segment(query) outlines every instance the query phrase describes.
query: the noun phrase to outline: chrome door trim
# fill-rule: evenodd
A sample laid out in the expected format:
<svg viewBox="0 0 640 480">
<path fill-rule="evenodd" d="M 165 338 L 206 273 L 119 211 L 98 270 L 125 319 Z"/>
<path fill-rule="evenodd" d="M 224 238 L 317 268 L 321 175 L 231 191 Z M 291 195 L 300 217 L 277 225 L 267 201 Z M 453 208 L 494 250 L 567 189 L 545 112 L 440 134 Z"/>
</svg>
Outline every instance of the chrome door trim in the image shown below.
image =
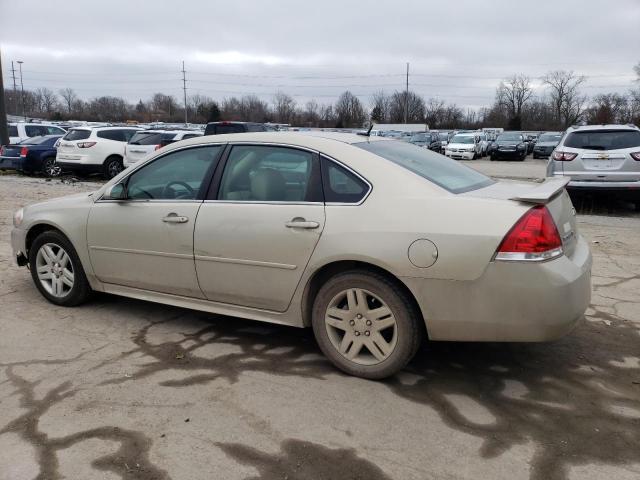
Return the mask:
<svg viewBox="0 0 640 480">
<path fill-rule="evenodd" d="M 223 263 L 239 264 L 243 265 L 256 266 L 271 268 L 283 269 L 290 270 L 294 270 L 298 267 L 296 265 L 259 261 L 232 258 L 222 257 L 207 256 L 201 255 L 195 255 L 195 260 L 207 261 Z"/>
<path fill-rule="evenodd" d="M 89 249 L 92 250 L 112 252 L 121 253 L 140 254 L 145 255 L 166 257 L 173 258 L 188 259 L 192 259 L 194 255 L 164 252 L 129 249 L 112 247 L 96 246 L 89 246 Z"/>
</svg>

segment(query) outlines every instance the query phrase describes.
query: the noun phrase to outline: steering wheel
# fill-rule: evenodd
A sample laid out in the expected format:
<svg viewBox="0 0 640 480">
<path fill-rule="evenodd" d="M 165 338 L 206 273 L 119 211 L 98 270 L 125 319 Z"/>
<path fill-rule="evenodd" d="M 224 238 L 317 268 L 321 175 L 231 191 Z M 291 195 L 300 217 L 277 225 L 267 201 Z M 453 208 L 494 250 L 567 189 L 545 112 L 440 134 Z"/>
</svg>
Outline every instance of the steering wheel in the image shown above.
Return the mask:
<svg viewBox="0 0 640 480">
<path fill-rule="evenodd" d="M 190 196 L 189 198 L 195 198 L 196 194 L 195 190 L 185 182 L 179 181 L 171 181 L 163 188 L 162 195 L 163 198 L 167 198 L 169 196 L 169 192 L 171 192 L 173 196 L 172 198 L 179 198 L 175 196 L 175 192 L 171 187 L 174 185 L 179 185 L 185 188 L 188 192 Z"/>
</svg>

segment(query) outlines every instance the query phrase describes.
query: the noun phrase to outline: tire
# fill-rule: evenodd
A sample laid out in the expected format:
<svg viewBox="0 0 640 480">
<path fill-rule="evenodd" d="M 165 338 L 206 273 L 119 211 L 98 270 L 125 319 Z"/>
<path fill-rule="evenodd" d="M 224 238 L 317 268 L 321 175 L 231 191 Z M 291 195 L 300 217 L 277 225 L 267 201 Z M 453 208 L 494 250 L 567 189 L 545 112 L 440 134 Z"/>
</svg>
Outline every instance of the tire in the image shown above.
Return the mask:
<svg viewBox="0 0 640 480">
<path fill-rule="evenodd" d="M 116 155 L 112 155 L 106 159 L 103 165 L 103 174 L 105 178 L 110 179 L 114 177 L 120 173 L 124 169 L 122 157 Z"/>
<path fill-rule="evenodd" d="M 328 280 L 320 289 L 314 301 L 312 312 L 312 326 L 317 343 L 324 354 L 336 367 L 348 374 L 367 379 L 381 379 L 391 376 L 405 367 L 415 354 L 421 343 L 423 334 L 422 319 L 414 307 L 410 298 L 399 286 L 384 276 L 371 272 L 354 270 L 338 274 Z M 371 316 L 371 312 L 378 308 L 378 318 Z M 380 322 L 380 327 L 376 328 L 375 322 Z M 366 307 L 359 307 L 364 304 L 362 300 L 366 301 Z M 340 353 L 340 348 L 344 348 L 344 353 Z M 327 316 L 328 310 L 334 313 Z M 381 311 L 385 306 L 387 311 Z M 347 357 L 353 355 L 352 359 Z"/>
<path fill-rule="evenodd" d="M 43 175 L 47 177 L 55 177 L 60 176 L 61 172 L 61 168 L 55 164 L 55 157 L 48 157 L 43 160 L 41 170 Z"/>
<path fill-rule="evenodd" d="M 73 246 L 65 236 L 58 231 L 53 230 L 42 233 L 36 237 L 29 250 L 29 266 L 32 278 L 40 293 L 50 302 L 57 305 L 70 307 L 78 305 L 86 301 L 90 296 L 92 291 L 88 282 L 79 258 Z M 66 258 L 61 255 L 61 251 L 66 253 Z M 67 275 L 71 271 L 71 276 Z"/>
</svg>

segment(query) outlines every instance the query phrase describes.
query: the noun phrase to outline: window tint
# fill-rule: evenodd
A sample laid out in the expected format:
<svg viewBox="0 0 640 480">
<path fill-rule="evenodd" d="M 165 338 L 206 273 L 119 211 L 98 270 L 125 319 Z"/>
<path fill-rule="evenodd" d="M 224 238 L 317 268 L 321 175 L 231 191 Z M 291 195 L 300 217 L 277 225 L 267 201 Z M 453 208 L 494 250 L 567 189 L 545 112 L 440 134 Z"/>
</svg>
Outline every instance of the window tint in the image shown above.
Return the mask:
<svg viewBox="0 0 640 480">
<path fill-rule="evenodd" d="M 97 132 L 97 137 L 114 141 L 125 141 L 124 138 L 122 131 L 118 130 L 103 130 Z"/>
<path fill-rule="evenodd" d="M 388 160 L 428 180 L 453 193 L 461 193 L 481 188 L 489 185 L 494 182 L 484 175 L 449 158 L 436 153 L 428 149 L 418 147 L 404 142 L 382 141 L 374 141 L 352 144 Z"/>
<path fill-rule="evenodd" d="M 77 140 L 81 140 L 88 139 L 91 134 L 91 130 L 79 129 L 71 129 L 63 138 L 63 140 L 73 141 Z"/>
<path fill-rule="evenodd" d="M 45 126 L 37 125 L 26 125 L 25 128 L 25 132 L 28 137 L 40 136 L 48 134 L 47 129 Z"/>
<path fill-rule="evenodd" d="M 156 145 L 160 143 L 162 138 L 161 133 L 155 132 L 136 132 L 129 141 L 129 144 L 136 145 Z"/>
<path fill-rule="evenodd" d="M 325 202 L 330 203 L 357 203 L 361 201 L 368 192 L 369 186 L 354 174 L 336 163 L 322 156 L 323 184 Z"/>
<path fill-rule="evenodd" d="M 185 134 L 182 138 L 183 140 L 200 136 L 202 135 L 196 134 Z"/>
<path fill-rule="evenodd" d="M 36 136 L 21 142 L 21 145 L 53 145 L 58 138 L 59 137 L 42 136 Z"/>
<path fill-rule="evenodd" d="M 127 142 L 138 132 L 138 130 L 132 129 L 130 130 L 122 130 L 122 134 L 124 137 L 124 141 Z"/>
<path fill-rule="evenodd" d="M 258 132 L 267 131 L 265 127 L 265 126 L 258 124 L 248 124 L 247 127 L 247 131 L 250 132 Z"/>
<path fill-rule="evenodd" d="M 218 134 L 241 133 L 245 131 L 244 126 L 236 124 L 219 124 L 215 126 L 215 133 Z"/>
<path fill-rule="evenodd" d="M 586 131 L 575 131 L 570 133 L 564 143 L 565 147 L 593 150 L 610 150 L 640 147 L 640 131 L 634 130 L 588 130 Z"/>
<path fill-rule="evenodd" d="M 12 137 L 17 137 L 19 136 L 17 126 L 13 125 L 9 125 L 8 128 L 9 136 Z"/>
<path fill-rule="evenodd" d="M 53 126 L 44 126 L 44 127 L 46 131 L 46 135 L 63 135 L 67 132 L 61 128 Z"/>
<path fill-rule="evenodd" d="M 213 167 L 223 146 L 216 146 L 199 147 L 172 152 L 155 160 L 136 171 L 129 178 L 127 184 L 128 198 L 146 200 L 152 199 L 173 200 L 188 200 L 196 198 L 209 169 Z"/>
<path fill-rule="evenodd" d="M 233 147 L 226 164 L 220 188 L 219 199 L 237 201 L 285 201 L 290 202 L 321 201 L 320 174 L 316 155 L 309 152 L 291 148 L 249 145 Z"/>
</svg>

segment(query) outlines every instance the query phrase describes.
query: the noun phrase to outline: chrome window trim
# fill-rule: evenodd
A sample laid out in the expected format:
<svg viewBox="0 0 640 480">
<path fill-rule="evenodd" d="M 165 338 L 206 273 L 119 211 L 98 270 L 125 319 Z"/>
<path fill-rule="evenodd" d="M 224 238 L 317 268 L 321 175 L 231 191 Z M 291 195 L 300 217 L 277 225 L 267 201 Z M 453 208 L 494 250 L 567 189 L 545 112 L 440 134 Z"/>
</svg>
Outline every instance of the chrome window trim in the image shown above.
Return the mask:
<svg viewBox="0 0 640 480">
<path fill-rule="evenodd" d="M 333 162 L 351 173 L 364 182 L 368 187 L 367 191 L 360 201 L 356 203 L 352 202 L 325 202 L 325 205 L 332 206 L 358 206 L 364 203 L 371 193 L 373 189 L 373 185 L 364 177 L 360 174 L 348 166 L 336 159 L 326 154 L 319 152 L 320 155 L 326 157 L 329 161 Z"/>
</svg>

